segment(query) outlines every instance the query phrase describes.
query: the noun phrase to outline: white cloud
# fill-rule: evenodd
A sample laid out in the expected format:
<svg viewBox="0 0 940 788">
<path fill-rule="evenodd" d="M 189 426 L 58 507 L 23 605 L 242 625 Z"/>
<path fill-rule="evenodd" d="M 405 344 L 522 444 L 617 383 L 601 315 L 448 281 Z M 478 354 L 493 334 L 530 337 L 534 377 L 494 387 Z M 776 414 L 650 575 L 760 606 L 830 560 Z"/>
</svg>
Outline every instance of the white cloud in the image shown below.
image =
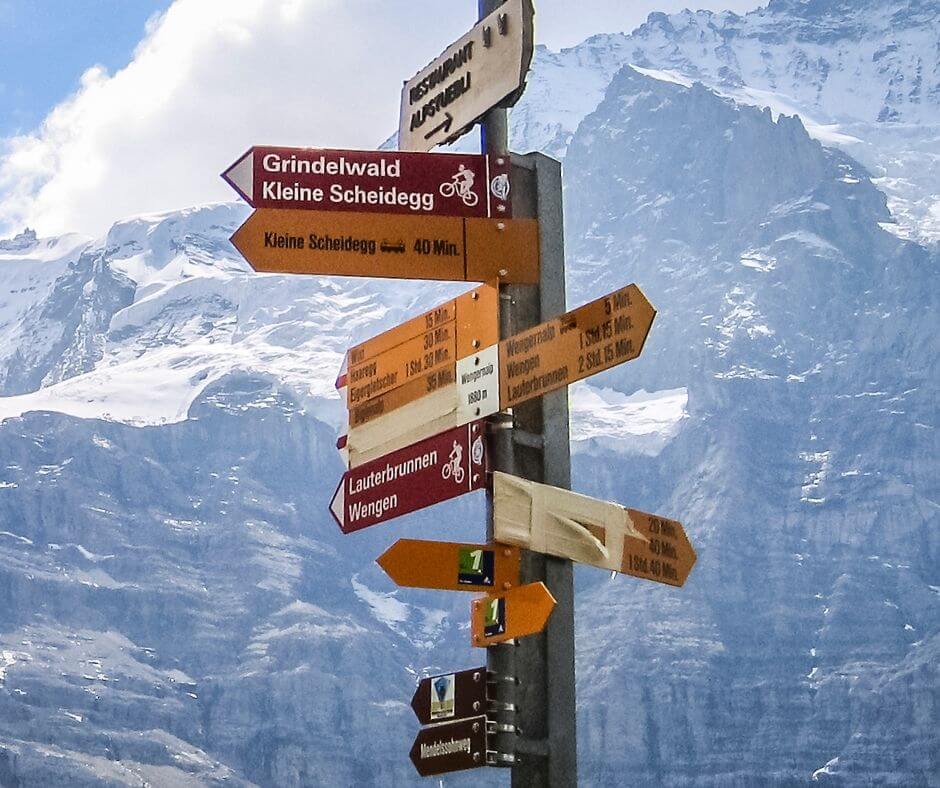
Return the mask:
<svg viewBox="0 0 940 788">
<path fill-rule="evenodd" d="M 28 224 L 44 234 L 78 231 L 93 235 L 101 234 L 119 217 L 235 198 L 217 175 L 253 143 L 334 147 L 375 147 L 397 126 L 398 96 L 402 82 L 474 23 L 476 4 L 470 0 L 444 4 L 434 0 L 389 3 L 385 0 L 176 0 L 166 14 L 152 21 L 129 66 L 111 76 L 99 67 L 86 70 L 77 93 L 56 107 L 35 132 L 0 143 L 0 236 Z M 613 0 L 583 0 L 575 11 L 561 0 L 543 0 L 537 4 L 543 24 L 538 38 L 556 44 L 560 19 L 576 15 L 582 27 L 596 14 L 596 25 L 585 32 L 632 28 L 640 9 L 655 4 L 645 0 L 620 11 L 626 24 L 617 26 Z"/>
<path fill-rule="evenodd" d="M 472 24 L 472 16 L 437 22 L 432 0 L 415 0 L 406 14 L 383 14 L 383 24 L 373 19 L 381 3 L 369 0 L 179 0 L 165 14 L 151 23 L 129 66 L 111 76 L 98 67 L 87 70 L 75 95 L 54 109 L 35 133 L 7 140 L 0 164 L 0 229 L 16 229 L 27 223 L 46 234 L 74 231 L 99 234 L 120 216 L 172 209 L 200 202 L 235 198 L 217 175 L 252 144 L 274 144 L 372 148 L 397 126 L 398 94 L 402 81 L 436 53 L 425 44 L 432 26 L 442 46 Z M 423 47 L 414 20 L 436 20 L 425 24 Z"/>
</svg>

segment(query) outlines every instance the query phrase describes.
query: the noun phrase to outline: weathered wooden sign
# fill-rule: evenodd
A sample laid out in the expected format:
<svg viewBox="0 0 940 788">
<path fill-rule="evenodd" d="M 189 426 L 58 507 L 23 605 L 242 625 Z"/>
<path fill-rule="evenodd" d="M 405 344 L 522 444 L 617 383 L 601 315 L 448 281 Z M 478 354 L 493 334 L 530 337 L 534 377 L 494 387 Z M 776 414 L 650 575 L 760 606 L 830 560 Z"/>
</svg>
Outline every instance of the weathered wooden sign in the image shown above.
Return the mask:
<svg viewBox="0 0 940 788">
<path fill-rule="evenodd" d="M 486 479 L 486 450 L 482 422 L 475 422 L 421 441 L 369 463 L 364 464 L 345 473 L 330 503 L 330 510 L 343 532 L 349 533 L 378 524 L 484 487 Z"/>
<path fill-rule="evenodd" d="M 487 16 L 403 85 L 401 100 L 399 146 L 400 150 L 425 151 L 456 139 L 470 129 L 481 116 L 496 106 L 512 106 L 521 95 L 533 52 L 533 9 L 531 0 L 509 0 Z"/>
<path fill-rule="evenodd" d="M 533 551 L 556 556 L 673 586 L 683 586 L 696 560 L 696 554 L 679 522 L 550 486 L 536 483 L 500 472 L 493 472 L 494 536 L 500 542 L 514 544 Z"/>
<path fill-rule="evenodd" d="M 487 695 L 487 671 L 485 667 L 480 667 L 448 674 L 426 677 L 420 681 L 411 701 L 411 706 L 422 725 L 435 724 L 449 720 L 478 716 L 486 713 Z"/>
<path fill-rule="evenodd" d="M 433 154 L 399 152 L 254 146 L 221 175 L 253 208 L 294 209 L 416 215 L 475 217 L 508 217 L 512 214 L 509 198 L 509 158 L 473 154 Z"/>
<path fill-rule="evenodd" d="M 350 411 L 349 425 L 357 426 L 456 382 L 455 365 L 457 361 L 495 343 L 498 338 L 498 285 L 485 284 L 422 315 L 410 320 L 350 349 L 347 354 L 343 372 L 337 380 L 337 387 L 345 387 Z M 386 398 L 380 403 L 369 403 L 392 391 L 397 391 L 395 396 Z"/>
<path fill-rule="evenodd" d="M 499 380 L 501 409 L 511 407 L 638 357 L 641 352 L 656 312 L 645 296 L 634 283 L 579 308 L 502 341 L 499 346 Z"/>
<path fill-rule="evenodd" d="M 541 632 L 545 627 L 556 601 L 544 583 L 536 582 L 514 587 L 506 591 L 496 592 L 486 597 L 474 600 L 471 606 L 471 636 L 473 646 L 482 647 Z"/>
<path fill-rule="evenodd" d="M 479 767 L 486 765 L 487 734 L 485 715 L 430 726 L 420 730 L 414 742 L 409 754 L 416 769 L 421 776 L 430 776 Z"/>
<path fill-rule="evenodd" d="M 506 590 L 519 584 L 520 553 L 518 547 L 498 544 L 476 544 L 400 539 L 377 559 L 377 563 L 398 586 L 457 591 L 483 591 Z"/>
<path fill-rule="evenodd" d="M 257 272 L 481 282 L 499 279 L 508 283 L 535 284 L 539 275 L 538 228 L 535 219 L 496 219 L 312 210 L 260 208 L 256 210 L 231 238 L 232 243 Z"/>
</svg>

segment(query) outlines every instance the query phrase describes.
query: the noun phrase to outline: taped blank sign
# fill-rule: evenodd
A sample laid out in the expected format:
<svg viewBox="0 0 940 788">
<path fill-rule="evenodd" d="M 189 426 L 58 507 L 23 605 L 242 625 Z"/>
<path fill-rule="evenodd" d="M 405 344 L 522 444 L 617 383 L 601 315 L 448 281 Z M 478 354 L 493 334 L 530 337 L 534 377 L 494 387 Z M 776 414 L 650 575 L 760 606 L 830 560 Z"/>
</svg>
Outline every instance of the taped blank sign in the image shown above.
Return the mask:
<svg viewBox="0 0 940 788">
<path fill-rule="evenodd" d="M 658 582 L 678 586 L 683 585 L 697 558 L 681 523 L 551 486 L 536 483 L 500 472 L 493 473 L 494 537 L 497 541 Z"/>
</svg>

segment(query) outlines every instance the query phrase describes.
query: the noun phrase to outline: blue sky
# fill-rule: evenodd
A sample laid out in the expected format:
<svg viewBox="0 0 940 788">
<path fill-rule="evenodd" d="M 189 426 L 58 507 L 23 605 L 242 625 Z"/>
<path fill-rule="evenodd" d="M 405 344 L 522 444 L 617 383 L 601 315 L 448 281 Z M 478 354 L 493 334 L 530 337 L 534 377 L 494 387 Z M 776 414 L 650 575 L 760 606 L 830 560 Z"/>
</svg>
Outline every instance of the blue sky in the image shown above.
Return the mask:
<svg viewBox="0 0 940 788">
<path fill-rule="evenodd" d="M 0 0 L 0 137 L 35 128 L 52 107 L 78 88 L 80 74 L 91 65 L 100 64 L 112 71 L 129 63 L 135 46 L 143 38 L 147 19 L 169 6 L 171 0 Z"/>
<path fill-rule="evenodd" d="M 477 0 L 39 0 L 0 0 L 0 237 L 29 226 L 46 235 L 75 231 L 94 236 L 105 232 L 117 219 L 234 198 L 218 175 L 252 144 L 346 148 L 375 148 L 397 128 L 401 84 L 468 29 L 476 19 Z M 691 5 L 742 12 L 759 4 L 756 0 L 536 0 L 536 40 L 554 49 L 573 45 L 596 33 L 631 31 L 652 11 L 674 12 Z"/>
</svg>

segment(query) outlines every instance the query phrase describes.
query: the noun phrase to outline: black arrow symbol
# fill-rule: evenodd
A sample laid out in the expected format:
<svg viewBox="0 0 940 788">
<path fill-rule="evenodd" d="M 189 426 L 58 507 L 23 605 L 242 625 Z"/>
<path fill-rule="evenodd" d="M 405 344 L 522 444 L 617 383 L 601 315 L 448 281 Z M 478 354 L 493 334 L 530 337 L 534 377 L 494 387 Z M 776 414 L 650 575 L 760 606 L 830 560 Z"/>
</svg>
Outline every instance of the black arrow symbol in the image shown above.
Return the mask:
<svg viewBox="0 0 940 788">
<path fill-rule="evenodd" d="M 449 112 L 445 112 L 446 118 L 444 122 L 427 133 L 423 138 L 427 140 L 442 130 L 446 133 L 449 132 L 453 121 L 453 117 Z"/>
</svg>

